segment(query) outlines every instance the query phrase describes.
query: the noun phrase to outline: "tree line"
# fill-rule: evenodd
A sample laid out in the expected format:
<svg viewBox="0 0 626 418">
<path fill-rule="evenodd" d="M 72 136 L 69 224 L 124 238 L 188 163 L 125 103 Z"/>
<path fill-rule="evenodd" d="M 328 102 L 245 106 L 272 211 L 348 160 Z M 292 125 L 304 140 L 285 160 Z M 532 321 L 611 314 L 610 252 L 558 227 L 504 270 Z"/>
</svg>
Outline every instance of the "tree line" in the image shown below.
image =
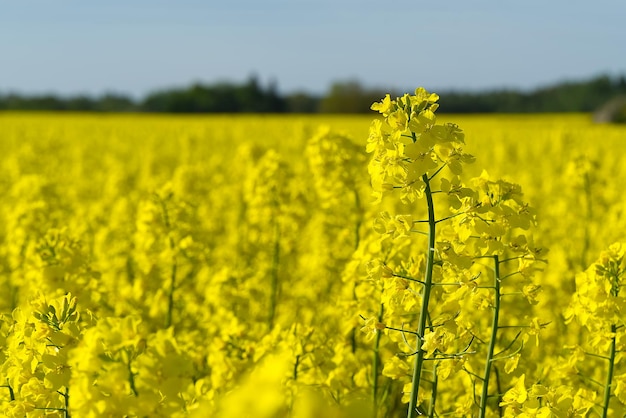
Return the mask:
<svg viewBox="0 0 626 418">
<path fill-rule="evenodd" d="M 385 95 L 387 89 L 369 88 L 354 80 L 334 82 L 326 94 L 318 95 L 302 91 L 280 94 L 274 81 L 262 86 L 256 76 L 252 76 L 243 83 L 220 82 L 211 84 L 197 83 L 185 88 L 176 88 L 152 92 L 137 101 L 123 94 L 106 94 L 99 97 L 92 97 L 83 95 L 68 97 L 52 95 L 23 95 L 15 93 L 0 94 L 0 110 L 88 111 L 105 112 L 219 113 L 370 113 L 370 105 Z M 449 113 L 515 113 L 538 112 L 588 112 L 596 110 L 606 103 L 626 95 L 626 79 L 624 75 L 616 77 L 601 75 L 586 80 L 562 82 L 526 92 L 512 89 L 499 89 L 475 92 L 463 91 L 438 91 L 445 104 L 439 111 Z"/>
</svg>

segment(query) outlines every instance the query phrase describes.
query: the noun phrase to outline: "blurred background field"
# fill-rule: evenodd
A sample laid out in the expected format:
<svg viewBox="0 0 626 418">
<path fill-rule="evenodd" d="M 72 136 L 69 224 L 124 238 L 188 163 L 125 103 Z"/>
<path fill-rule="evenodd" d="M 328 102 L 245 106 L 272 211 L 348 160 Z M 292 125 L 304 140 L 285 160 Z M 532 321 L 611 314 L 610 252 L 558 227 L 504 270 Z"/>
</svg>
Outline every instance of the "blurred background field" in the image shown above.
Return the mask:
<svg viewBox="0 0 626 418">
<path fill-rule="evenodd" d="M 169 180 L 179 165 L 190 165 L 223 167 L 221 175 L 228 176 L 228 167 L 235 168 L 238 148 L 249 146 L 275 150 L 289 160 L 300 170 L 305 170 L 304 150 L 308 141 L 322 125 L 346 134 L 356 143 L 364 146 L 372 117 L 363 115 L 190 115 L 184 116 L 143 114 L 43 113 L 0 113 L 0 146 L 4 154 L 5 182 L 14 182 L 22 175 L 34 173 L 43 174 L 60 183 L 72 184 L 88 175 L 97 191 L 115 171 L 107 166 L 124 161 L 126 171 L 141 173 L 148 189 Z M 439 117 L 441 121 L 457 123 L 468 137 L 466 150 L 476 156 L 481 163 L 467 168 L 468 175 L 477 176 L 484 166 L 492 174 L 521 184 L 529 201 L 547 215 L 568 193 L 574 195 L 575 173 L 567 168 L 584 158 L 590 163 L 593 175 L 599 181 L 595 191 L 610 201 L 616 199 L 623 166 L 626 127 L 618 125 L 594 124 L 589 113 L 569 114 L 493 114 L 473 115 L 444 114 Z M 616 238 L 613 232 L 605 241 Z M 558 229 L 556 223 L 548 229 Z M 445 96 L 441 104 L 445 109 Z"/>
<path fill-rule="evenodd" d="M 371 314 L 373 300 L 353 305 L 350 286 L 368 282 L 359 245 L 373 235 L 372 223 L 380 209 L 372 204 L 365 151 L 371 116 L 309 115 L 174 115 L 12 112 L 0 114 L 0 186 L 6 193 L 1 205 L 0 281 L 9 296 L 0 303 L 7 322 L 16 308 L 29 306 L 40 291 L 50 300 L 68 292 L 77 297 L 79 308 L 103 320 L 86 327 L 76 341 L 77 347 L 61 351 L 66 361 L 91 353 L 85 336 L 105 331 L 111 322 L 133 317 L 138 329 L 119 324 L 121 332 L 130 332 L 124 351 L 140 337 L 156 350 L 139 355 L 133 374 L 143 377 L 166 372 L 158 364 L 185 364 L 182 370 L 169 377 L 178 389 L 158 401 L 143 393 L 165 393 L 161 383 L 137 379 L 137 397 L 127 385 L 116 393 L 123 411 L 153 411 L 154 416 L 177 416 L 186 410 L 206 414 L 223 399 L 228 408 L 239 404 L 223 397 L 273 353 L 285 351 L 271 368 L 288 369 L 302 362 L 302 371 L 271 377 L 269 416 L 287 411 L 297 384 L 311 387 L 337 405 L 347 405 L 339 398 L 368 400 L 371 345 L 361 333 L 349 334 L 363 325 L 359 315 Z M 563 312 L 570 302 L 576 274 L 586 268 L 608 244 L 624 238 L 626 227 L 622 180 L 626 175 L 625 125 L 595 125 L 588 114 L 442 115 L 441 120 L 457 123 L 466 133 L 466 148 L 478 161 L 464 170 L 465 181 L 483 171 L 521 185 L 527 202 L 537 209 L 538 228 L 534 240 L 550 249 L 547 267 L 535 279 L 543 290 L 539 305 L 532 310 L 551 324 L 542 334 L 541 356 L 548 359 L 563 355 L 563 344 L 577 334 L 564 331 Z M 71 388 L 77 414 L 118 413 L 88 399 L 98 399 L 108 390 L 104 383 L 87 391 L 79 381 L 87 375 L 74 373 L 71 381 L 59 382 Z M 403 409 L 393 382 L 381 376 L 390 397 L 379 408 L 380 417 Z M 3 370 L 10 376 L 25 371 L 14 364 L 17 355 L 7 351 Z M 53 388 L 39 401 L 63 409 L 63 399 Z M 167 361 L 152 363 L 163 341 L 173 344 Z M 389 358 L 396 348 L 387 342 L 381 356 Z M 541 379 L 541 368 L 536 363 L 526 371 Z M 352 337 L 350 361 L 338 353 L 349 346 Z M 13 342 L 11 327 L 1 337 Z M 412 207 L 400 206 L 396 210 L 413 212 Z M 245 390 L 239 388 L 239 399 L 246 399 Z M 7 391 L 3 406 L 11 408 Z M 60 246 L 50 254 L 49 245 Z"/>
</svg>

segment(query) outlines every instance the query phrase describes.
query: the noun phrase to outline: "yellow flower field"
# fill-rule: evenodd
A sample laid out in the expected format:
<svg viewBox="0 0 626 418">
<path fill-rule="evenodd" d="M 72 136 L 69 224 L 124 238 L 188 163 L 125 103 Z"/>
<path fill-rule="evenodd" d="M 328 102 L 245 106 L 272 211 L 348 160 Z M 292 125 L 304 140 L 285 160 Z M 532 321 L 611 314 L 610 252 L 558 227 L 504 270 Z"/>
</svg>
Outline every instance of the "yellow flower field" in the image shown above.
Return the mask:
<svg viewBox="0 0 626 418">
<path fill-rule="evenodd" d="M 181 116 L 20 113 L 0 113 L 0 286 L 0 409 L 6 417 L 348 417 L 485 416 L 528 417 L 623 416 L 626 412 L 626 300 L 623 285 L 626 244 L 626 126 L 592 125 L 590 115 L 435 115 L 439 102 L 445 110 L 445 100 L 418 88 L 413 96 L 382 99 L 370 116 L 238 115 Z"/>
</svg>

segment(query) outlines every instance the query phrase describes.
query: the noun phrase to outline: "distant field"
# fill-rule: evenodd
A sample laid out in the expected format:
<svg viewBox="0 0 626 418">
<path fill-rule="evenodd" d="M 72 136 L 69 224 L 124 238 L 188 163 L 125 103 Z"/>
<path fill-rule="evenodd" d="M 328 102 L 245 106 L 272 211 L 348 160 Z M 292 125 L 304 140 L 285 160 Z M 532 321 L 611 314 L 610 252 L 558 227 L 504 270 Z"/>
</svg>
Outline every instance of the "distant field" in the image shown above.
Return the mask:
<svg viewBox="0 0 626 418">
<path fill-rule="evenodd" d="M 422 178 L 431 179 L 438 219 L 448 217 L 437 228 L 433 300 L 422 341 L 444 329 L 438 348 L 421 350 L 433 359 L 425 362 L 418 404 L 433 416 L 519 415 L 533 411 L 560 416 L 584 416 L 592 412 L 625 415 L 626 391 L 624 300 L 621 281 L 605 283 L 604 301 L 591 306 L 576 280 L 613 242 L 626 242 L 626 126 L 594 125 L 588 114 L 520 115 L 442 115 L 436 122 L 455 122 L 466 134 L 462 150 L 477 158 L 458 176 L 447 172 L 452 163 L 439 155 L 449 151 L 447 143 L 409 157 L 387 143 L 373 153 L 366 153 L 370 125 L 377 116 L 293 116 L 259 115 L 181 116 L 20 113 L 0 112 L 0 284 L 5 296 L 0 299 L 0 409 L 5 416 L 142 417 L 232 417 L 399 416 L 406 413 L 413 373 L 416 342 L 424 272 L 428 269 L 427 240 L 420 229 L 428 217 L 423 198 L 402 202 L 392 191 L 375 204 L 370 180 L 379 168 L 368 163 L 385 146 L 400 167 L 410 167 L 421 157 L 439 153 Z M 520 225 L 501 233 L 482 210 L 510 199 L 500 178 L 521 186 L 522 193 L 511 207 L 528 216 L 533 245 L 550 250 L 532 275 L 523 263 L 502 269 L 542 287 L 535 303 L 528 287 L 506 290 L 495 348 L 489 388 L 482 392 L 492 317 L 496 299 L 489 290 L 495 274 L 483 259 L 509 259 Z M 457 181 L 484 193 L 469 228 L 469 213 L 446 202 Z M 474 289 L 458 300 L 447 300 L 463 274 Z M 448 269 L 448 245 L 465 261 Z M 621 280 L 624 263 L 614 248 L 616 274 Z M 607 360 L 612 366 L 613 385 L 607 385 Z M 588 324 L 572 314 L 587 309 Z M 395 189 L 386 175 L 382 188 Z M 569 307 L 572 320 L 567 325 L 563 318 Z M 465 227 L 470 244 L 461 242 Z M 507 219 L 509 206 L 497 213 Z M 407 150 L 414 145 L 406 135 Z"/>
</svg>

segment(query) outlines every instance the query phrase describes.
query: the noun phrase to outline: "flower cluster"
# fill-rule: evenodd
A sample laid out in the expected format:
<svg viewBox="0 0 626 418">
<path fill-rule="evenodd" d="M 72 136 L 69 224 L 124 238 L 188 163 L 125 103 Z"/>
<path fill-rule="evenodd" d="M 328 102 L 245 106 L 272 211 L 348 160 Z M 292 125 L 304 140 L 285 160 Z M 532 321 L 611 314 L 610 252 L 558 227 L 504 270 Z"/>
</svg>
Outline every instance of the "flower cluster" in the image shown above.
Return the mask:
<svg viewBox="0 0 626 418">
<path fill-rule="evenodd" d="M 509 373 L 516 367 L 525 341 L 546 325 L 538 319 L 524 314 L 524 305 L 503 303 L 503 295 L 518 295 L 534 304 L 540 287 L 531 281 L 546 251 L 535 246 L 531 230 L 536 224 L 535 211 L 524 201 L 520 186 L 503 180 L 494 180 L 485 172 L 466 183 L 462 177 L 464 165 L 474 162 L 474 157 L 463 150 L 464 134 L 456 124 L 438 123 L 435 114 L 438 96 L 418 87 L 414 95 L 405 95 L 394 100 L 388 96 L 371 107 L 382 114 L 383 119 L 372 122 L 367 148 L 372 155 L 369 171 L 376 200 L 406 211 L 398 216 L 383 210 L 373 226 L 381 235 L 381 252 L 370 263 L 370 277 L 382 283 L 380 298 L 383 315 L 377 319 L 375 330 L 388 332 L 390 338 L 398 344 L 400 357 L 385 366 L 384 374 L 405 381 L 405 399 L 409 404 L 409 418 L 421 413 L 442 413 L 485 414 L 498 407 L 501 384 L 490 386 L 492 376 L 498 378 L 498 361 L 507 360 L 505 368 Z M 398 204 L 382 197 L 398 195 Z M 504 325 L 501 316 L 509 321 Z"/>
</svg>

